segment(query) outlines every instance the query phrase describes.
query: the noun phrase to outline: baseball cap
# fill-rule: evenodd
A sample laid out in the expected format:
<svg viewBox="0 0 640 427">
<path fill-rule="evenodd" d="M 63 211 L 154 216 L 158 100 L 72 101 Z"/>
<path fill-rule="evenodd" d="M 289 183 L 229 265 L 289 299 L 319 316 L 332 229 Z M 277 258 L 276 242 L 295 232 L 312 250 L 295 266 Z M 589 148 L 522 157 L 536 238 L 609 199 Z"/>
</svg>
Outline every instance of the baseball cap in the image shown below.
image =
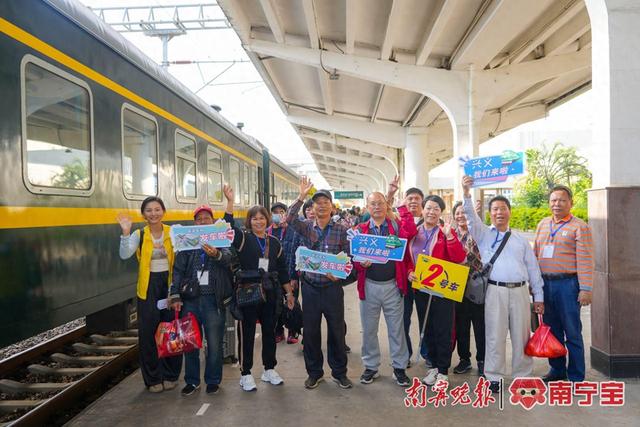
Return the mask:
<svg viewBox="0 0 640 427">
<path fill-rule="evenodd" d="M 315 202 L 318 197 L 325 197 L 331 201 L 332 203 L 332 197 L 330 192 L 328 191 L 330 190 L 321 189 L 317 191 L 316 191 L 312 197 L 311 200 Z"/>
<path fill-rule="evenodd" d="M 194 210 L 193 215 L 194 219 L 200 212 L 205 211 L 210 213 L 213 218 L 214 215 L 212 209 L 207 205 L 201 205 Z"/>
<path fill-rule="evenodd" d="M 285 211 L 287 211 L 287 205 L 281 202 L 276 202 L 271 206 L 270 211 L 272 212 L 277 208 L 281 208 Z"/>
</svg>

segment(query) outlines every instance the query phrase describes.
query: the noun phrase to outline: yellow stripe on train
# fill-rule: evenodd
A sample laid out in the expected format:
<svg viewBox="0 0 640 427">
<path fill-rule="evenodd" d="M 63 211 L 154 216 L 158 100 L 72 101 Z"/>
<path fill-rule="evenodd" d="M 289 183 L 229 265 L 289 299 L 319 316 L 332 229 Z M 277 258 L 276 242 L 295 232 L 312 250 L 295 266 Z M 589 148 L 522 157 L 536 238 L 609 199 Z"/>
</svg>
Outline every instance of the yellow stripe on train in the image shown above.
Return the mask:
<svg viewBox="0 0 640 427">
<path fill-rule="evenodd" d="M 75 226 L 92 225 L 113 224 L 117 223 L 116 217 L 118 213 L 124 212 L 130 214 L 135 222 L 144 222 L 139 210 L 116 208 L 87 208 L 65 207 L 36 207 L 14 206 L 0 206 L 0 229 L 38 228 L 47 227 Z M 163 221 L 193 221 L 193 210 L 175 209 L 169 209 L 165 215 Z M 246 216 L 246 211 L 234 211 L 234 217 L 239 218 Z M 214 212 L 215 218 L 221 218 L 225 213 L 219 210 Z"/>
</svg>

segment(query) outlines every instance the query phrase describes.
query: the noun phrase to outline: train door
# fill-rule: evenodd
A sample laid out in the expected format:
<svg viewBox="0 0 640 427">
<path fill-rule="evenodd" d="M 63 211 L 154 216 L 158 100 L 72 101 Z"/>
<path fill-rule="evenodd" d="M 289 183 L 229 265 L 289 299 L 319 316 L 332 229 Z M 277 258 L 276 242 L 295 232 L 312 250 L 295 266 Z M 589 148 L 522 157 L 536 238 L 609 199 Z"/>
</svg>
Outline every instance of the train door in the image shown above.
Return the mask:
<svg viewBox="0 0 640 427">
<path fill-rule="evenodd" d="M 257 172 L 257 188 L 254 189 L 256 192 L 258 200 L 258 204 L 265 206 L 264 189 L 264 185 L 263 168 L 259 166 L 258 165 Z"/>
</svg>

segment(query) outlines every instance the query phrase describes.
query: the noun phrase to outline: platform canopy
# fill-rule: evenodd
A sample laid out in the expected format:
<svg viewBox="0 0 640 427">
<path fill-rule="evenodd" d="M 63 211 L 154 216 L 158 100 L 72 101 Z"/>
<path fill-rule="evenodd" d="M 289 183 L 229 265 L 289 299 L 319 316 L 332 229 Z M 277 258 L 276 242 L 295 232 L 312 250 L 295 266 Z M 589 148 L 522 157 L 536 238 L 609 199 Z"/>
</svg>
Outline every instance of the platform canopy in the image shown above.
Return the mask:
<svg viewBox="0 0 640 427">
<path fill-rule="evenodd" d="M 320 171 L 330 183 L 367 181 L 373 189 L 383 187 L 395 173 L 400 173 L 405 185 L 428 185 L 428 170 L 455 156 L 478 154 L 478 144 L 520 124 L 544 117 L 549 109 L 590 88 L 591 82 L 591 36 L 589 15 L 582 0 L 220 0 L 221 6 L 255 65 L 282 109 L 310 151 Z"/>
</svg>

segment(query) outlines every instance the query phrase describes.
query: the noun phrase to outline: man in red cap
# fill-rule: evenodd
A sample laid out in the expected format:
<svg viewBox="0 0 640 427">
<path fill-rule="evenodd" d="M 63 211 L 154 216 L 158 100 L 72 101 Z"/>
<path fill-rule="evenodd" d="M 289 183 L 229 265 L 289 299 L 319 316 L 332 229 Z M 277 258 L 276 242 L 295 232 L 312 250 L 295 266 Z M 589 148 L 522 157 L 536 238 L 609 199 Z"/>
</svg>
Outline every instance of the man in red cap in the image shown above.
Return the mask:
<svg viewBox="0 0 640 427">
<path fill-rule="evenodd" d="M 208 346 L 205 363 L 205 375 L 206 391 L 209 395 L 217 393 L 222 377 L 223 343 L 226 315 L 226 307 L 233 293 L 231 280 L 228 271 L 232 256 L 228 248 L 216 248 L 204 243 L 201 249 L 182 251 L 177 254 L 174 263 L 172 284 L 169 292 L 171 307 L 181 311 L 182 317 L 191 311 L 195 315 L 203 330 Z M 192 395 L 200 386 L 200 372 L 199 349 L 185 354 L 185 386 L 182 390 L 182 395 Z M 209 206 L 203 205 L 196 208 L 193 213 L 195 225 L 210 225 L 214 223 L 213 212 Z M 186 294 L 180 294 L 184 284 L 190 282 L 197 281 L 199 285 L 199 295 L 188 298 Z"/>
</svg>

